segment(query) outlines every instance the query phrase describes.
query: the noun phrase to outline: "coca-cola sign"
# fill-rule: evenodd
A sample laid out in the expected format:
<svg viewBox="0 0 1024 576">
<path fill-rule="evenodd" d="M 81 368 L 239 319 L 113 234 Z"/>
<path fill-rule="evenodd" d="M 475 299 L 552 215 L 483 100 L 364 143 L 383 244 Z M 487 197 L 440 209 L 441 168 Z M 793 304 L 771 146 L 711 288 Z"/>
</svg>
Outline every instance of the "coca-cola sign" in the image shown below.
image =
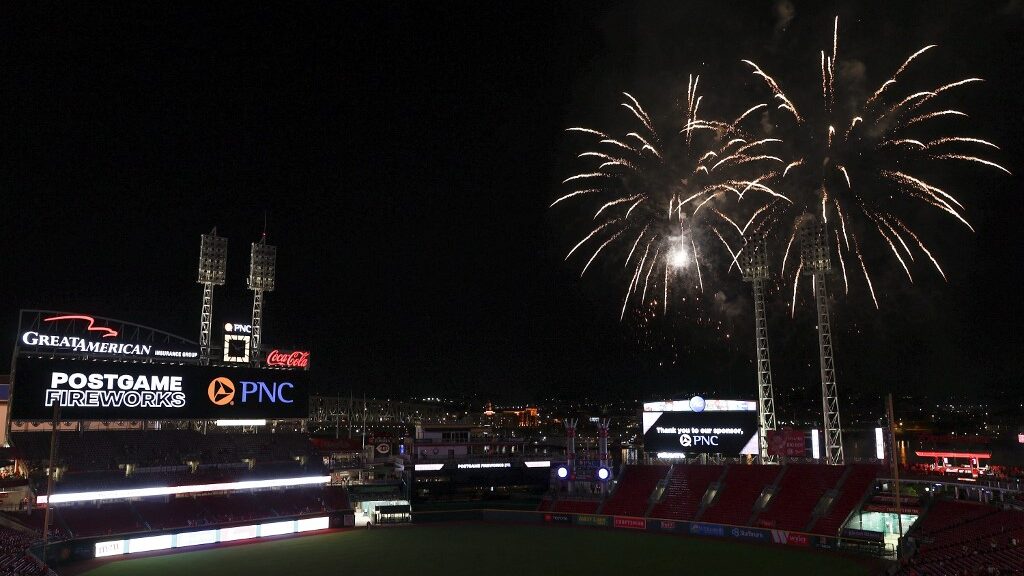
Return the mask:
<svg viewBox="0 0 1024 576">
<path fill-rule="evenodd" d="M 308 368 L 309 359 L 310 353 L 306 351 L 282 351 L 275 349 L 268 354 L 266 361 L 268 366 L 294 368 Z"/>
</svg>

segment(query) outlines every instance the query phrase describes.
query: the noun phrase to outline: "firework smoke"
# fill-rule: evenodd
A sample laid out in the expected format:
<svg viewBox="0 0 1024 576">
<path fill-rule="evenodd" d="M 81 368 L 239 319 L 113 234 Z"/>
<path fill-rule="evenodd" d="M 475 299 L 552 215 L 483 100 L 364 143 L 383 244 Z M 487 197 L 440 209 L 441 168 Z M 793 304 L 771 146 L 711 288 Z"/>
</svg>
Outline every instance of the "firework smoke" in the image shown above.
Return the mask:
<svg viewBox="0 0 1024 576">
<path fill-rule="evenodd" d="M 820 98 L 818 103 L 803 110 L 787 94 L 778 81 L 752 60 L 743 61 L 763 82 L 777 105 L 772 113 L 793 127 L 785 134 L 791 151 L 777 188 L 785 192 L 787 202 L 769 196 L 764 207 L 755 214 L 753 228 L 759 232 L 777 231 L 786 246 L 782 268 L 783 275 L 789 250 L 803 221 L 811 214 L 834 229 L 835 249 L 847 291 L 846 271 L 860 269 L 877 309 L 878 303 L 862 251 L 864 236 L 873 236 L 893 255 L 910 282 L 916 248 L 945 280 L 946 276 L 937 260 L 899 211 L 914 202 L 933 206 L 973 232 L 964 212 L 964 205 L 949 192 L 926 180 L 921 174 L 942 172 L 937 163 L 972 164 L 1009 173 L 1008 169 L 979 155 L 999 147 L 975 134 L 964 111 L 941 108 L 942 93 L 982 81 L 978 78 L 967 78 L 923 90 L 911 88 L 903 81 L 903 72 L 935 55 L 938 46 L 928 45 L 910 55 L 869 97 L 842 99 L 853 106 L 838 106 L 836 75 L 839 41 L 839 17 L 833 22 L 830 50 L 820 51 Z M 793 304 L 800 270 L 797 265 L 794 280 Z M 847 264 L 848 257 L 857 260 L 851 269 Z"/>
<path fill-rule="evenodd" d="M 737 221 L 726 207 L 749 197 L 770 197 L 782 202 L 790 201 L 771 187 L 786 163 L 770 149 L 780 141 L 773 138 L 759 138 L 742 128 L 746 122 L 757 126 L 764 104 L 750 107 L 730 122 L 701 117 L 700 77 L 691 75 L 675 126 L 662 129 L 635 97 L 626 92 L 621 106 L 630 119 L 631 128 L 620 136 L 591 128 L 571 127 L 567 131 L 580 137 L 587 147 L 577 156 L 586 167 L 562 181 L 567 190 L 550 204 L 552 208 L 571 205 L 592 215 L 592 225 L 566 255 L 566 260 L 575 257 L 581 259 L 581 277 L 600 259 L 621 261 L 627 282 L 620 318 L 633 303 L 639 308 L 658 307 L 662 313 L 667 312 L 673 284 L 691 285 L 702 293 L 709 276 L 709 254 L 720 245 L 724 246 L 730 262 L 729 270 L 738 265 L 739 248 L 732 248 L 728 236 L 736 246 L 752 220 Z"/>
</svg>

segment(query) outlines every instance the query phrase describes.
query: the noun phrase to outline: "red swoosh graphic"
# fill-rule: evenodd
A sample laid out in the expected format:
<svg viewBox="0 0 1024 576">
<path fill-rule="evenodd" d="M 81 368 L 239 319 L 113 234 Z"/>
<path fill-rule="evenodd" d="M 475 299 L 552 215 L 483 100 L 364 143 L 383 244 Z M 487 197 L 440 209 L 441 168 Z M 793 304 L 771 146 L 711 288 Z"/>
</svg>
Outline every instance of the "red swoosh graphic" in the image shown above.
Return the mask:
<svg viewBox="0 0 1024 576">
<path fill-rule="evenodd" d="M 93 317 L 81 315 L 66 315 L 47 318 L 43 320 L 47 322 L 65 320 L 84 320 L 88 322 L 87 331 L 102 332 L 106 332 L 101 336 L 102 338 L 115 337 L 119 334 L 117 331 L 107 327 L 99 327 L 94 325 L 95 321 Z"/>
</svg>

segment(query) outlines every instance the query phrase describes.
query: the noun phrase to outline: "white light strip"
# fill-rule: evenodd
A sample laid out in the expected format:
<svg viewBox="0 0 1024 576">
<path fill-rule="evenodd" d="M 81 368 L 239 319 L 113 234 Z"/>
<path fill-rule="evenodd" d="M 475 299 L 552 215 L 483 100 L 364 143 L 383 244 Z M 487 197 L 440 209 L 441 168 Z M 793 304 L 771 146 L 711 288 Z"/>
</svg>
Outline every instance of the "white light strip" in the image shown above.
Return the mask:
<svg viewBox="0 0 1024 576">
<path fill-rule="evenodd" d="M 816 429 L 811 430 L 812 452 L 812 457 L 815 459 L 820 459 L 819 431 Z"/>
<path fill-rule="evenodd" d="M 505 462 L 507 463 L 463 463 L 457 464 L 457 469 L 471 469 L 494 468 L 510 468 L 512 464 Z"/>
<path fill-rule="evenodd" d="M 216 425 L 221 427 L 244 426 L 265 426 L 267 421 L 264 419 L 240 419 L 236 420 L 217 420 Z"/>
<path fill-rule="evenodd" d="M 877 459 L 882 460 L 885 458 L 885 454 L 883 434 L 883 428 L 877 427 L 879 428 L 875 428 L 875 434 L 876 456 Z"/>
<path fill-rule="evenodd" d="M 445 464 L 441 463 L 439 464 L 415 464 L 414 470 L 419 471 L 437 471 L 442 469 Z"/>
<path fill-rule="evenodd" d="M 548 468 L 552 465 L 550 461 L 524 461 L 524 465 L 528 468 Z"/>
<path fill-rule="evenodd" d="M 36 496 L 37 504 L 43 504 L 49 501 L 55 504 L 87 501 L 146 497 L 207 492 L 242 490 L 263 488 L 288 487 L 322 484 L 329 484 L 331 476 L 314 476 L 310 477 L 287 478 L 208 484 L 114 490 L 55 494 L 50 501 L 47 496 Z"/>
<path fill-rule="evenodd" d="M 329 517 L 316 517 L 296 520 L 231 527 L 211 530 L 197 531 L 101 542 L 95 543 L 94 556 L 98 558 L 135 553 L 186 547 L 203 544 L 209 544 L 304 532 L 329 528 Z"/>
</svg>

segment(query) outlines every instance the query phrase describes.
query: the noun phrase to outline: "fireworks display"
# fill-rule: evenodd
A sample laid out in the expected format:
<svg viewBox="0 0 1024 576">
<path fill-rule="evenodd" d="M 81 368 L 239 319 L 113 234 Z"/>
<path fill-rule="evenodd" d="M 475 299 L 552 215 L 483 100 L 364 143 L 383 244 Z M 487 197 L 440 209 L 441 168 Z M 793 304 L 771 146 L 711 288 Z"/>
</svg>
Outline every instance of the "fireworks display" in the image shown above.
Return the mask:
<svg viewBox="0 0 1024 576">
<path fill-rule="evenodd" d="M 598 259 L 617 259 L 625 270 L 626 285 L 620 319 L 632 303 L 639 307 L 656 306 L 666 312 L 674 284 L 689 285 L 702 294 L 711 274 L 711 244 L 721 246 L 728 254 L 729 271 L 737 265 L 738 252 L 731 247 L 728 237 L 741 236 L 751 221 L 739 222 L 729 208 L 748 196 L 766 196 L 788 201 L 768 185 L 783 169 L 784 160 L 771 152 L 771 146 L 780 141 L 773 138 L 758 138 L 744 128 L 766 104 L 751 107 L 730 122 L 701 117 L 700 76 L 690 76 L 677 124 L 665 130 L 656 129 L 656 123 L 635 97 L 625 92 L 622 105 L 634 128 L 621 136 L 590 128 L 572 127 L 567 132 L 580 136 L 588 147 L 577 156 L 587 167 L 562 182 L 569 189 L 551 204 L 552 208 L 572 203 L 591 213 L 594 224 L 568 252 L 565 259 L 579 258 L 582 277 Z"/>
<path fill-rule="evenodd" d="M 776 233 L 784 243 L 781 274 L 793 274 L 793 313 L 800 271 L 797 263 L 786 273 L 787 261 L 799 228 L 807 218 L 819 218 L 830 227 L 829 238 L 833 242 L 846 293 L 849 289 L 848 269 L 861 272 L 876 308 L 879 304 L 863 253 L 870 240 L 879 239 L 881 248 L 890 252 L 910 282 L 914 282 L 911 267 L 916 257 L 924 258 L 946 280 L 939 261 L 903 215 L 916 203 L 923 203 L 945 213 L 952 221 L 973 231 L 960 200 L 927 179 L 942 168 L 937 163 L 971 163 L 1009 173 L 1004 167 L 979 155 L 999 147 L 973 133 L 967 113 L 941 106 L 944 94 L 983 81 L 972 77 L 941 84 L 922 90 L 906 86 L 904 71 L 932 55 L 937 46 L 928 45 L 910 55 L 872 94 L 857 100 L 854 93 L 838 98 L 839 18 L 833 21 L 831 51 L 820 51 L 820 99 L 806 110 L 799 108 L 775 79 L 754 62 L 743 61 L 765 84 L 776 104 L 771 112 L 779 125 L 788 123 L 791 128 L 781 128 L 790 156 L 778 186 L 788 201 L 772 199 L 764 207 L 754 226 L 759 231 Z"/>
<path fill-rule="evenodd" d="M 712 277 L 710 264 L 718 252 L 729 272 L 738 267 L 745 236 L 760 233 L 781 245 L 778 271 L 784 280 L 792 279 L 791 315 L 795 310 L 801 268 L 798 255 L 790 256 L 799 230 L 809 219 L 825 223 L 846 294 L 851 284 L 848 273 L 861 275 L 877 309 L 878 301 L 863 251 L 878 247 L 895 257 L 891 260 L 912 283 L 912 264 L 920 258 L 946 280 L 940 261 L 909 222 L 914 205 L 929 206 L 944 213 L 954 223 L 973 231 L 960 200 L 931 181 L 944 164 L 968 164 L 1009 173 L 1007 169 L 982 155 L 999 147 L 972 131 L 967 113 L 943 105 L 945 94 L 984 81 L 970 76 L 923 89 L 909 87 L 905 71 L 931 56 L 938 46 L 928 45 L 911 54 L 870 96 L 844 89 L 839 67 L 839 17 L 833 21 L 831 49 L 820 51 L 820 92 L 806 108 L 784 90 L 780 82 L 753 60 L 742 61 L 768 90 L 770 102 L 751 106 L 731 122 L 703 117 L 697 77 L 690 76 L 677 125 L 662 131 L 636 98 L 625 92 L 622 107 L 635 128 L 620 136 L 590 128 L 567 129 L 589 146 L 577 156 L 587 167 L 562 182 L 568 189 L 550 205 L 554 208 L 572 205 L 591 214 L 593 223 L 565 256 L 580 261 L 581 277 L 601 259 L 618 259 L 624 267 L 625 288 L 620 319 L 631 304 L 668 310 L 672 284 L 692 284 L 700 293 Z"/>
</svg>

